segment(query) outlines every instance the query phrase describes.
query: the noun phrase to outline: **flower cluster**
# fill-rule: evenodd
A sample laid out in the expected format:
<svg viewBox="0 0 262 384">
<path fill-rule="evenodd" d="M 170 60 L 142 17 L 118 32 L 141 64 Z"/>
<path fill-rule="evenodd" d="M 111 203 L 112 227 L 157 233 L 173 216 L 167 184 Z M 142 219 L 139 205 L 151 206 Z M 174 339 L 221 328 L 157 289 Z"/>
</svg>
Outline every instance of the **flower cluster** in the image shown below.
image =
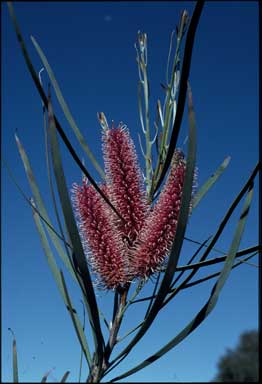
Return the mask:
<svg viewBox="0 0 262 384">
<path fill-rule="evenodd" d="M 176 230 L 181 203 L 182 190 L 185 174 L 186 162 L 182 151 L 178 149 L 175 150 L 170 173 L 155 205 L 151 206 L 147 201 L 142 172 L 139 165 L 134 143 L 126 126 L 120 124 L 117 128 L 103 129 L 103 152 L 105 167 L 106 181 L 100 187 L 119 213 L 122 219 L 118 216 L 95 189 L 85 178 L 82 185 L 73 184 L 73 200 L 79 224 L 80 232 L 87 257 L 102 286 L 108 289 L 114 289 L 136 278 L 145 278 L 159 270 L 170 250 Z"/>
</svg>

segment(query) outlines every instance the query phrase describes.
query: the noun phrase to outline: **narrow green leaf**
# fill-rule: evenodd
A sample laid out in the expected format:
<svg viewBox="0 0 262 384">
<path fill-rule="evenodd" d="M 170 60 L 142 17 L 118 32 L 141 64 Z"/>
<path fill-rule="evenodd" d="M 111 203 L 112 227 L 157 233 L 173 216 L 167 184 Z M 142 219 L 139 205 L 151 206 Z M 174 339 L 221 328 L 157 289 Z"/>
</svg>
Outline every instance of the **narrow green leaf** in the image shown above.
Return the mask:
<svg viewBox="0 0 262 384">
<path fill-rule="evenodd" d="M 87 343 L 86 338 L 84 334 L 79 320 L 76 312 L 66 294 L 66 293 L 59 269 L 58 268 L 54 257 L 50 247 L 41 222 L 37 213 L 33 209 L 33 215 L 35 222 L 45 254 L 47 258 L 48 263 L 53 275 L 61 295 L 67 308 L 70 312 L 73 323 L 78 337 L 83 351 L 87 360 L 87 362 L 91 367 L 91 357 Z M 79 326 L 82 330 L 79 331 Z"/>
<path fill-rule="evenodd" d="M 198 191 L 194 197 L 193 199 L 193 203 L 192 204 L 193 208 L 197 208 L 196 207 L 209 190 L 222 174 L 228 165 L 230 161 L 230 156 L 229 156 L 225 158 L 225 159 L 215 172 L 202 186 Z"/>
<path fill-rule="evenodd" d="M 69 295 L 63 274 L 63 273 L 60 269 L 60 274 L 66 302 L 69 309 L 70 315 L 76 331 L 77 336 L 89 366 L 90 369 L 92 364 L 92 359 L 89 350 L 86 340 L 86 339 L 81 323 L 78 317 L 73 310 L 73 308 Z"/>
<path fill-rule="evenodd" d="M 174 122 L 176 113 L 176 96 L 179 83 L 178 77 L 180 61 L 180 54 L 181 46 L 183 38 L 188 22 L 188 16 L 186 11 L 182 11 L 179 26 L 177 31 L 176 42 L 176 46 L 172 68 L 170 76 L 170 81 L 168 75 L 169 67 L 169 63 L 172 49 L 173 31 L 171 35 L 169 51 L 167 64 L 166 75 L 166 87 L 162 83 L 161 85 L 164 90 L 166 94 L 165 99 L 163 106 L 163 113 L 162 115 L 160 102 L 158 102 L 158 112 L 161 123 L 162 130 L 161 135 L 161 141 L 159 147 L 157 162 L 154 172 L 153 177 L 152 187 L 150 193 L 150 197 L 153 197 L 156 184 L 159 178 L 159 174 L 160 172 L 166 156 L 166 150 L 168 146 L 168 141 L 170 125 L 174 126 Z M 158 197 L 155 193 L 154 200 Z"/>
<path fill-rule="evenodd" d="M 195 6 L 188 30 L 185 44 L 183 62 L 181 73 L 180 85 L 177 105 L 177 109 L 174 123 L 170 139 L 168 150 L 163 167 L 155 188 L 153 194 L 154 196 L 157 191 L 165 177 L 172 159 L 180 129 L 181 124 L 184 111 L 187 89 L 187 84 L 189 76 L 193 47 L 195 35 L 198 24 L 204 4 L 204 1 L 198 1 Z"/>
<path fill-rule="evenodd" d="M 114 322 L 117 311 L 119 304 L 119 294 L 117 290 L 115 290 L 114 297 L 113 311 L 112 316 L 112 323 Z"/>
<path fill-rule="evenodd" d="M 83 351 L 81 347 L 80 361 L 79 372 L 79 378 L 78 382 L 80 383 L 81 381 L 82 367 Z M 83 301 L 81 299 L 81 301 L 83 308 L 83 331 L 85 331 L 85 306 Z"/>
<path fill-rule="evenodd" d="M 70 373 L 70 371 L 66 371 L 62 378 L 60 382 L 63 383 L 61 382 L 66 382 L 67 379 Z"/>
<path fill-rule="evenodd" d="M 30 37 L 36 50 L 48 74 L 55 91 L 58 100 L 67 120 L 74 132 L 80 144 L 87 155 L 102 178 L 105 178 L 105 174 L 100 166 L 85 140 L 74 119 L 64 98 L 61 91 L 58 83 L 43 51 L 33 36 Z"/>
<path fill-rule="evenodd" d="M 211 236 L 210 236 L 202 243 L 201 243 L 197 250 L 194 253 L 188 262 L 184 269 L 181 270 L 181 268 L 179 265 L 176 269 L 176 272 L 180 270 L 182 271 L 180 273 L 173 282 L 171 286 L 171 288 L 178 282 L 183 275 L 184 271 L 186 268 L 191 266 L 193 261 L 199 253 L 209 240 L 210 240 Z"/>
<path fill-rule="evenodd" d="M 140 80 L 138 83 L 138 108 L 140 120 L 141 125 L 142 129 L 143 132 L 145 133 L 144 121 L 142 107 L 142 94 L 141 96 L 142 88 L 142 84 Z"/>
<path fill-rule="evenodd" d="M 99 314 L 101 318 L 102 318 L 105 325 L 106 325 L 107 329 L 111 329 L 110 328 L 109 324 L 105 316 L 101 310 L 99 310 Z"/>
<path fill-rule="evenodd" d="M 46 235 L 42 224 L 38 215 L 34 209 L 34 208 L 32 210 L 33 214 L 33 218 L 37 229 L 39 234 L 40 240 L 45 254 L 47 259 L 48 264 L 55 280 L 64 301 L 65 302 L 66 302 L 66 298 L 65 298 L 59 270 L 52 251 L 49 245 L 48 240 Z M 31 202 L 33 206 L 34 207 L 34 202 L 31 198 Z"/>
<path fill-rule="evenodd" d="M 210 299 L 207 307 L 205 317 L 209 314 L 214 307 L 218 299 L 219 294 L 221 290 L 224 285 L 226 280 L 228 277 L 234 262 L 236 253 L 237 253 L 244 230 L 249 211 L 253 195 L 253 182 L 248 192 L 240 218 L 233 238 L 224 267 L 217 282 L 214 287 L 212 291 Z"/>
<path fill-rule="evenodd" d="M 67 230 L 74 252 L 75 259 L 81 275 L 85 290 L 85 294 L 88 305 L 87 309 L 95 344 L 97 351 L 100 363 L 102 362 L 102 358 L 104 342 L 100 324 L 98 309 L 93 287 L 86 259 L 79 234 L 74 215 L 66 183 L 65 175 L 64 174 L 55 124 L 51 101 L 49 101 L 48 106 L 49 129 L 52 161 L 59 196 Z"/>
<path fill-rule="evenodd" d="M 252 185 L 247 195 L 242 212 L 229 250 L 228 255 L 223 268 L 217 281 L 213 287 L 209 299 L 206 303 L 190 323 L 174 338 L 157 352 L 132 369 L 121 375 L 111 380 L 110 382 L 114 382 L 129 376 L 151 364 L 162 356 L 188 336 L 191 333 L 201 324 L 214 308 L 218 300 L 219 295 L 228 277 L 234 262 L 235 256 L 241 240 L 246 222 L 253 194 L 253 185 Z"/>
<path fill-rule="evenodd" d="M 41 379 L 41 383 L 45 383 L 46 382 L 48 377 L 52 371 L 54 369 L 52 369 L 50 370 L 44 374 L 43 378 Z"/>
<path fill-rule="evenodd" d="M 7 329 L 12 333 L 13 337 L 13 348 L 12 352 L 13 358 L 13 381 L 14 383 L 18 383 L 19 382 L 18 371 L 18 365 L 17 350 L 16 341 L 14 333 L 12 329 L 10 328 Z"/>
<path fill-rule="evenodd" d="M 178 270 L 183 271 L 191 269 L 195 269 L 197 267 L 203 267 L 215 264 L 222 262 L 226 260 L 227 255 L 219 257 L 218 257 L 207 260 L 192 264 L 193 263 L 184 266 L 180 266 L 175 270 L 180 271 Z M 237 252 L 236 257 L 239 257 L 252 252 L 258 249 L 258 246 L 254 246 L 256 247 L 251 247 Z"/>
<path fill-rule="evenodd" d="M 209 280 L 215 277 L 219 276 L 220 272 L 217 272 L 204 277 L 204 278 L 199 279 L 192 281 L 194 282 L 187 283 L 184 287 L 183 285 L 182 289 L 186 289 L 191 287 L 195 285 L 197 285 L 201 283 Z M 232 270 L 237 267 L 246 262 L 250 259 L 256 255 L 257 255 L 258 252 L 254 252 L 254 253 L 247 257 L 238 261 L 238 262 L 233 265 Z"/>
<path fill-rule="evenodd" d="M 133 328 L 124 335 L 125 336 L 119 337 L 117 339 L 117 343 L 120 343 L 121 342 L 132 333 L 142 326 L 144 322 L 143 320 L 142 322 L 140 322 L 137 326 Z"/>
<path fill-rule="evenodd" d="M 152 294 L 151 298 L 149 303 L 145 314 L 144 319 L 146 319 L 148 315 L 150 310 L 152 307 L 153 301 L 156 296 L 156 294 L 158 286 L 160 279 L 161 273 L 159 272 L 157 276 L 154 288 Z"/>
<path fill-rule="evenodd" d="M 28 198 L 23 190 L 20 186 L 10 169 L 10 168 L 7 163 L 4 159 L 1 159 L 2 164 L 3 163 L 7 170 L 10 178 L 14 183 L 21 195 L 32 209 L 34 209 L 34 210 L 45 224 L 45 225 L 49 227 L 51 231 L 55 234 L 55 236 L 64 242 L 67 247 L 71 249 L 71 245 L 69 243 L 65 242 L 65 240 L 45 218 L 44 218 L 36 207 L 36 206 L 32 204 L 31 199 Z"/>
<path fill-rule="evenodd" d="M 47 222 L 51 223 L 51 220 L 48 214 L 46 209 L 39 189 L 34 175 L 27 155 L 23 146 L 20 140 L 15 133 L 15 137 L 18 148 L 25 170 L 31 189 L 35 202 L 36 206 L 41 214 Z M 69 259 L 65 253 L 62 247 L 60 242 L 57 237 L 51 229 L 50 227 L 46 226 L 47 230 L 52 241 L 60 257 L 69 271 L 74 280 L 77 281 L 75 274 Z"/>
<path fill-rule="evenodd" d="M 50 160 L 50 156 L 48 134 L 46 114 L 46 110 L 44 110 L 43 113 L 43 121 L 45 137 L 45 146 L 46 162 L 48 177 L 49 186 L 51 194 L 55 216 L 57 221 L 60 233 L 64 243 L 65 244 L 67 243 L 66 240 L 62 223 L 59 212 L 58 207 L 56 200 L 55 191 L 53 184 L 51 168 Z M 72 264 L 73 262 L 72 257 L 70 253 L 69 249 L 72 250 L 71 244 L 70 247 L 65 246 L 65 250 L 67 257 L 70 261 Z M 78 278 L 78 282 L 80 283 L 80 280 L 77 275 L 76 278 Z"/>
</svg>

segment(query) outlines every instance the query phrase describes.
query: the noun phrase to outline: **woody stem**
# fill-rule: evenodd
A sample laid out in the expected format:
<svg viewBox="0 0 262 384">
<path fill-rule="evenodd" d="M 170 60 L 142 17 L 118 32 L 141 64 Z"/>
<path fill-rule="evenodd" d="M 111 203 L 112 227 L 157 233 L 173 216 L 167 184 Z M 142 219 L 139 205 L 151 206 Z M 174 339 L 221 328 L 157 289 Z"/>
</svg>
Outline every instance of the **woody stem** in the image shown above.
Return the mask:
<svg viewBox="0 0 262 384">
<path fill-rule="evenodd" d="M 109 339 L 107 345 L 106 344 L 103 360 L 103 364 L 99 368 L 95 362 L 95 355 L 93 359 L 94 362 L 87 380 L 88 383 L 92 383 L 99 382 L 102 378 L 109 365 L 109 358 L 117 341 L 117 336 L 122 322 L 125 306 L 126 306 L 127 296 L 130 284 L 128 284 L 122 288 L 118 288 L 118 292 L 120 296 L 119 304 L 118 306 L 110 332 Z"/>
</svg>

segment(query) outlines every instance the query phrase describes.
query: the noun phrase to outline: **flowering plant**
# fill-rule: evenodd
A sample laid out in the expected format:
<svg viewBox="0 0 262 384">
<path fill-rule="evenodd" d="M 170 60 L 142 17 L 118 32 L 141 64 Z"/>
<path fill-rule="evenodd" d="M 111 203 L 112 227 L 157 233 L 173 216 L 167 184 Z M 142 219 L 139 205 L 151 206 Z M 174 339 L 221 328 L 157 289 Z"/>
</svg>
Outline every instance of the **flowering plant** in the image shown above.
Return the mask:
<svg viewBox="0 0 262 384">
<path fill-rule="evenodd" d="M 43 103 L 45 127 L 51 154 L 48 164 L 52 165 L 63 216 L 59 216 L 54 197 L 54 206 L 60 231 L 56 231 L 49 217 L 38 187 L 28 157 L 17 134 L 16 140 L 32 191 L 33 198 L 29 199 L 24 196 L 32 208 L 33 215 L 48 262 L 67 309 L 71 317 L 83 354 L 89 369 L 88 382 L 99 382 L 125 358 L 146 333 L 162 309 L 184 288 L 198 284 L 205 280 L 218 277 L 207 302 L 181 332 L 159 350 L 136 366 L 111 381 L 116 381 L 128 376 L 149 365 L 162 356 L 184 339 L 203 322 L 215 306 L 220 292 L 231 270 L 244 260 L 234 263 L 236 257 L 246 254 L 251 254 L 246 260 L 257 252 L 257 247 L 238 251 L 253 193 L 253 180 L 258 171 L 257 167 L 225 215 L 214 236 L 201 244 L 186 266 L 178 266 L 179 259 L 189 216 L 228 165 L 230 158 L 226 158 L 209 180 L 196 192 L 196 127 L 191 88 L 188 81 L 192 51 L 196 30 L 203 6 L 203 2 L 197 2 L 190 23 L 188 13 L 183 11 L 176 31 L 177 43 L 170 77 L 169 71 L 172 43 L 168 57 L 167 81 L 163 106 L 157 100 L 157 116 L 154 122 L 154 137 L 150 129 L 149 110 L 149 90 L 147 68 L 147 34 L 139 32 L 136 46 L 139 80 L 138 85 L 138 107 L 142 130 L 145 137 L 145 150 L 139 141 L 145 161 L 145 175 L 140 167 L 134 143 L 128 128 L 121 123 L 117 127 L 109 125 L 103 112 L 99 112 L 98 117 L 101 126 L 105 169 L 101 168 L 81 134 L 67 106 L 53 72 L 42 49 L 32 36 L 32 42 L 50 79 L 58 100 L 69 123 L 87 156 L 101 176 L 102 181 L 97 183 L 80 160 L 53 112 L 50 88 L 47 96 L 32 64 L 14 14 L 13 5 L 7 3 L 24 57 Z M 77 312 L 70 298 L 63 271 L 59 269 L 49 244 L 45 229 L 62 260 L 81 290 L 93 337 L 93 348 L 92 352 Z M 118 334 L 128 308 L 142 300 L 148 302 L 147 312 L 141 322 L 127 333 L 137 333 L 118 355 L 113 357 L 114 347 L 121 342 Z M 244 195 L 246 195 L 243 210 L 227 255 L 220 258 L 206 260 L 222 232 L 232 213 Z M 71 196 L 68 190 L 61 158 L 57 132 L 61 137 L 73 159 L 83 172 L 82 184 L 74 183 Z M 105 319 L 107 334 L 103 333 L 101 327 L 102 314 L 98 306 L 95 292 L 101 288 L 113 294 L 113 314 L 110 323 Z M 187 157 L 177 145 L 186 98 L 188 94 L 188 106 L 189 128 Z M 191 280 L 202 266 L 224 262 L 223 268 L 217 273 L 200 280 Z M 150 296 L 137 299 L 147 282 L 155 278 L 154 290 Z M 18 381 L 16 344 L 14 350 L 14 381 Z M 180 69 L 181 40 L 186 36 L 182 69 Z M 154 162 L 152 151 L 152 146 L 156 144 L 157 158 Z M 188 269 L 192 272 L 183 280 L 183 272 Z M 192 262 L 206 247 L 197 263 Z M 67 371 L 62 381 L 69 375 Z M 52 196 L 54 191 L 50 182 Z"/>
</svg>

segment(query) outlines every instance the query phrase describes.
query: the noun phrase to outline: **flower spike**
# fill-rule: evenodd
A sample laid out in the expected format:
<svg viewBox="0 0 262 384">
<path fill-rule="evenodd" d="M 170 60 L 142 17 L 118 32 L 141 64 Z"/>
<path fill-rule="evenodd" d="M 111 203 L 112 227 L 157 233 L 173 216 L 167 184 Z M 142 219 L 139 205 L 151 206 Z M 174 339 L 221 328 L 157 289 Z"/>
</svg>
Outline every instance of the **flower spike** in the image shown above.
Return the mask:
<svg viewBox="0 0 262 384">
<path fill-rule="evenodd" d="M 132 263 L 130 267 L 131 273 L 134 277 L 148 277 L 159 270 L 171 248 L 175 234 L 181 205 L 182 190 L 184 181 L 186 164 L 182 151 L 177 149 L 174 154 L 171 170 L 169 176 L 156 204 L 147 216 L 145 223 L 139 235 L 136 246 L 130 251 Z"/>
<path fill-rule="evenodd" d="M 112 225 L 112 219 L 116 214 L 110 210 L 102 198 L 97 192 L 92 185 L 87 185 L 87 180 L 83 180 L 82 186 L 75 184 L 73 186 L 73 199 L 78 219 L 81 237 L 89 261 L 93 270 L 98 276 L 100 285 L 108 289 L 114 289 L 127 282 L 127 264 L 124 257 L 124 246 L 119 232 Z M 106 187 L 102 186 L 103 192 L 106 193 Z"/>
<path fill-rule="evenodd" d="M 133 141 L 130 136 L 129 131 L 125 125 L 120 124 L 117 128 L 112 128 L 103 132 L 103 148 L 105 167 L 106 178 L 108 193 L 110 199 L 125 221 L 124 223 L 118 220 L 117 226 L 122 232 L 123 236 L 127 241 L 129 245 L 132 245 L 136 238 L 144 223 L 146 213 L 149 207 L 146 200 L 146 194 L 143 185 L 142 173 L 140 169 Z"/>
</svg>

